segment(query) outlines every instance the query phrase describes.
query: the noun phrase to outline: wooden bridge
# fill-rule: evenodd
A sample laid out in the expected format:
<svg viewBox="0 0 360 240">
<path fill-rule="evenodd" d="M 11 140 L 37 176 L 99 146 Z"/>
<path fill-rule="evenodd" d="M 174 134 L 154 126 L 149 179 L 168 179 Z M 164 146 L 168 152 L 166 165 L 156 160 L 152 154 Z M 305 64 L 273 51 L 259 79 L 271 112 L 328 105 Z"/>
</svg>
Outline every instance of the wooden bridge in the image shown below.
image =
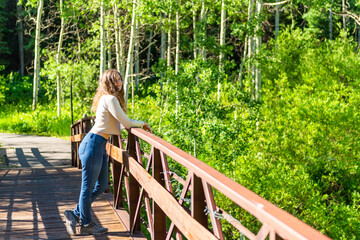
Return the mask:
<svg viewBox="0 0 360 240">
<path fill-rule="evenodd" d="M 86 238 L 90 239 L 181 239 L 248 239 L 255 240 L 304 239 L 325 240 L 329 238 L 219 172 L 190 155 L 161 139 L 141 129 L 133 128 L 124 132 L 122 136 L 112 136 L 106 147 L 109 157 L 111 181 L 107 192 L 93 204 L 95 222 L 110 229 L 107 235 Z M 81 163 L 77 152 L 81 141 L 93 125 L 93 118 L 87 117 L 75 122 L 71 127 L 71 167 L 19 168 L 0 170 L 0 239 L 68 239 L 72 238 L 66 233 L 62 212 L 66 209 L 70 209 L 77 203 L 81 178 Z M 258 228 L 245 226 L 237 219 L 231 215 L 231 211 L 244 213 L 252 216 L 259 224 Z M 223 200 L 231 205 L 233 209 L 226 209 L 217 201 L 219 194 Z"/>
</svg>

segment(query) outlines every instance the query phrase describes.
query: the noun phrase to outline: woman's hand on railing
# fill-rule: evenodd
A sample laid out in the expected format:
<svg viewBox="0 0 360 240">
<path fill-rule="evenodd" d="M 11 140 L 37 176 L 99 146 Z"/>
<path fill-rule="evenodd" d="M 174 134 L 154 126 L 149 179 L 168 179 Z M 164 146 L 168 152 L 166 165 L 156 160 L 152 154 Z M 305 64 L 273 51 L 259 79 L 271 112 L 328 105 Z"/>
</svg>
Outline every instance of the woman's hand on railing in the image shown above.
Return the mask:
<svg viewBox="0 0 360 240">
<path fill-rule="evenodd" d="M 147 124 L 149 123 L 144 123 L 143 128 L 145 131 L 150 131 L 148 132 L 152 133 L 152 131 L 149 125 Z"/>
</svg>

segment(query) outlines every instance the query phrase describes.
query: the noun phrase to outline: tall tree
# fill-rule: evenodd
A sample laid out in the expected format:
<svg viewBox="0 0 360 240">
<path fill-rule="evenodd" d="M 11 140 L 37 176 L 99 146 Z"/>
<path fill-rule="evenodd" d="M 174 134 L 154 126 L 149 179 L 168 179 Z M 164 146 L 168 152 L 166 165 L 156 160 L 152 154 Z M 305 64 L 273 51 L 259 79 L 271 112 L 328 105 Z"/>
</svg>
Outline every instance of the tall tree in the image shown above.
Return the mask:
<svg viewBox="0 0 360 240">
<path fill-rule="evenodd" d="M 221 5 L 221 13 L 220 32 L 220 48 L 219 65 L 219 69 L 222 73 L 224 70 L 224 59 L 225 55 L 224 53 L 226 28 L 225 25 L 226 14 L 225 5 L 225 0 L 222 0 Z M 219 78 L 218 83 L 218 87 L 217 92 L 218 102 L 220 102 L 221 83 Z"/>
<path fill-rule="evenodd" d="M 19 52 L 20 68 L 20 72 L 21 76 L 24 76 L 24 53 L 23 34 L 23 28 L 22 9 L 22 3 L 18 0 L 17 3 L 17 29 L 19 44 Z"/>
<path fill-rule="evenodd" d="M 101 0 L 100 5 L 100 16 L 100 44 L 101 42 L 100 51 L 100 75 L 105 71 L 106 57 L 106 48 L 105 29 L 105 13 L 104 4 L 104 0 Z"/>
<path fill-rule="evenodd" d="M 38 91 L 40 79 L 40 41 L 41 21 L 42 13 L 44 4 L 44 0 L 38 0 L 37 7 L 38 7 L 37 12 L 36 25 L 35 46 L 34 70 L 33 87 L 33 110 L 35 110 L 37 106 L 38 98 Z"/>
<path fill-rule="evenodd" d="M 61 63 L 61 52 L 63 40 L 64 29 L 64 25 L 63 6 L 63 0 L 60 0 L 60 11 L 61 25 L 59 38 L 57 51 L 56 60 L 58 67 Z M 61 112 L 61 80 L 60 71 L 57 71 L 57 112 L 57 116 L 60 116 Z"/>
<path fill-rule="evenodd" d="M 132 64 L 133 53 L 134 47 L 135 26 L 136 16 L 137 7 L 136 9 L 137 0 L 133 0 L 132 13 L 131 29 L 129 38 L 129 45 L 127 59 L 125 75 L 124 86 L 125 101 L 126 105 L 128 101 L 129 89 L 129 78 L 131 74 Z"/>
<path fill-rule="evenodd" d="M 277 6 L 276 4 L 275 14 L 276 12 L 275 17 L 275 38 L 276 40 L 279 34 L 279 14 L 280 16 L 279 11 L 279 4 L 278 4 L 280 0 L 276 0 Z"/>
</svg>

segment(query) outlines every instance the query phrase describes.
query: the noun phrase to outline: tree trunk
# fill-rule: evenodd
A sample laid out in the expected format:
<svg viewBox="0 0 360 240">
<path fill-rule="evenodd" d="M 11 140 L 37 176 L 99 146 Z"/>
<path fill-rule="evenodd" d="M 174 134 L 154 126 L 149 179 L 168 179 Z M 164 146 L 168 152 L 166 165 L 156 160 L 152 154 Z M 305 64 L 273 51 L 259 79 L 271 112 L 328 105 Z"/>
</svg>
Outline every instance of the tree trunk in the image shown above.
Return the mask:
<svg viewBox="0 0 360 240">
<path fill-rule="evenodd" d="M 201 32 L 202 30 L 202 36 L 205 38 L 206 37 L 207 27 L 205 23 L 206 19 L 205 0 L 202 0 L 202 6 L 201 10 L 200 17 L 202 23 L 202 27 Z M 202 55 L 204 62 L 206 59 L 206 53 L 205 46 L 203 45 L 201 51 L 201 55 Z"/>
<path fill-rule="evenodd" d="M 198 58 L 197 57 L 197 39 L 196 34 L 197 36 L 196 30 L 197 32 L 196 25 L 196 15 L 195 6 L 192 7 L 194 7 L 193 12 L 193 42 L 194 40 L 193 45 L 193 49 L 194 59 Z"/>
<path fill-rule="evenodd" d="M 107 37 L 106 35 L 106 37 L 107 47 L 106 45 L 107 53 L 107 61 L 108 69 L 112 69 L 111 56 L 111 48 L 112 44 L 109 31 L 108 29 L 106 32 Z"/>
<path fill-rule="evenodd" d="M 343 21 L 343 28 L 346 32 L 346 21 L 345 12 L 346 8 L 345 7 L 345 0 L 342 0 L 342 7 Z"/>
<path fill-rule="evenodd" d="M 181 0 L 179 5 L 176 11 L 176 43 L 175 62 L 175 75 L 178 75 L 179 69 L 180 48 L 180 36 L 179 17 L 179 9 L 181 4 Z M 176 109 L 175 113 L 177 118 L 178 109 L 179 107 L 178 88 L 178 80 L 176 80 Z"/>
<path fill-rule="evenodd" d="M 177 75 L 179 70 L 179 65 L 180 43 L 180 35 L 179 18 L 179 9 L 177 9 L 176 14 L 176 43 L 175 60 L 175 75 Z"/>
<path fill-rule="evenodd" d="M 100 9 L 101 13 L 100 24 L 100 39 L 101 43 L 100 50 L 100 77 L 105 70 L 106 58 L 106 54 L 105 31 L 105 19 L 104 4 L 104 0 L 101 0 L 101 5 Z"/>
<path fill-rule="evenodd" d="M 333 26 L 332 28 L 333 22 L 333 17 L 332 10 L 332 6 L 330 6 L 329 15 L 329 39 L 332 40 L 333 36 Z"/>
<path fill-rule="evenodd" d="M 19 44 L 19 52 L 20 68 L 20 72 L 21 76 L 24 76 L 24 57 L 23 38 L 23 22 L 21 12 L 22 14 L 22 5 L 17 4 L 17 20 L 18 18 L 17 24 L 18 22 L 17 28 Z M 19 3 L 19 0 L 16 2 Z"/>
<path fill-rule="evenodd" d="M 167 67 L 169 68 L 171 65 L 171 18 L 172 12 L 171 12 L 172 10 L 170 5 L 169 20 L 168 18 L 169 22 L 168 38 L 167 41 L 168 39 L 167 52 Z"/>
<path fill-rule="evenodd" d="M 136 27 L 135 42 L 135 80 L 136 92 L 138 91 L 139 85 L 139 67 L 140 63 L 139 56 L 139 43 L 140 45 L 139 38 L 139 22 L 137 19 L 136 23 Z"/>
<path fill-rule="evenodd" d="M 254 85 L 255 91 L 255 99 L 258 100 L 261 98 L 261 65 L 258 59 L 256 59 L 256 63 L 255 80 L 255 87 Z M 260 35 L 258 35 L 260 30 L 261 30 L 261 24 L 260 22 L 257 26 L 256 33 L 257 31 L 256 42 L 256 57 L 258 58 L 259 55 L 261 50 L 262 40 L 262 36 Z M 262 12 L 263 5 L 263 1 L 261 0 L 257 0 L 256 13 L 256 14 L 260 19 L 260 16 Z"/>
<path fill-rule="evenodd" d="M 225 0 L 222 0 L 221 9 L 221 14 L 220 33 L 220 49 L 219 64 L 219 68 L 220 72 L 223 72 L 224 70 L 224 49 L 223 49 L 225 46 L 225 20 L 226 16 L 225 5 Z M 218 102 L 220 102 L 220 100 L 221 84 L 220 79 L 218 79 L 218 85 L 217 94 Z"/>
<path fill-rule="evenodd" d="M 43 10 L 44 0 L 39 0 L 38 2 L 38 6 L 36 24 L 35 48 L 34 69 L 33 90 L 33 110 L 35 110 L 37 105 L 38 99 L 38 91 L 40 79 L 40 40 L 41 20 L 42 12 Z"/>
<path fill-rule="evenodd" d="M 63 7 L 63 0 L 60 0 L 60 5 L 61 23 L 60 35 L 59 37 L 57 53 L 56 59 L 58 67 L 61 63 L 61 53 L 63 38 L 64 30 L 64 26 Z M 60 116 L 61 114 L 61 78 L 60 73 L 61 72 L 57 71 L 57 116 Z"/>
<path fill-rule="evenodd" d="M 130 36 L 129 42 L 129 46 L 127 60 L 125 75 L 124 86 L 125 104 L 127 105 L 128 98 L 129 92 L 129 76 L 131 72 L 133 52 L 134 44 L 135 27 L 136 15 L 136 0 L 133 0 L 133 9 Z"/>
<path fill-rule="evenodd" d="M 250 33 L 249 37 L 248 38 L 248 59 L 249 59 L 253 58 L 255 50 L 254 39 L 254 33 Z M 254 96 L 254 90 L 253 86 L 255 85 L 255 67 L 253 61 L 249 61 L 248 70 L 251 75 L 251 79 L 252 83 L 250 89 L 251 94 L 252 92 L 252 96 Z M 251 26 L 252 23 L 254 7 L 254 1 L 256 0 L 249 0 L 248 15 L 248 22 Z"/>
<path fill-rule="evenodd" d="M 279 34 L 279 10 L 280 6 L 277 4 L 276 7 L 275 24 L 275 39 L 277 39 Z M 276 0 L 276 3 L 280 3 L 279 2 L 280 0 Z"/>
<path fill-rule="evenodd" d="M 121 68 L 122 62 L 121 64 L 120 41 L 119 30 L 118 13 L 118 9 L 116 1 L 113 6 L 114 18 L 115 37 L 115 42 L 116 60 L 116 67 L 118 71 L 120 71 L 121 75 L 123 76 L 121 72 Z"/>
<path fill-rule="evenodd" d="M 163 15 L 161 12 L 160 21 L 161 37 L 161 59 L 165 60 L 166 43 L 166 34 L 164 30 L 163 21 Z"/>
<path fill-rule="evenodd" d="M 151 29 L 149 39 L 149 45 L 147 55 L 147 70 L 146 74 L 149 75 L 150 69 L 151 53 L 152 42 L 153 34 L 153 29 Z"/>
</svg>

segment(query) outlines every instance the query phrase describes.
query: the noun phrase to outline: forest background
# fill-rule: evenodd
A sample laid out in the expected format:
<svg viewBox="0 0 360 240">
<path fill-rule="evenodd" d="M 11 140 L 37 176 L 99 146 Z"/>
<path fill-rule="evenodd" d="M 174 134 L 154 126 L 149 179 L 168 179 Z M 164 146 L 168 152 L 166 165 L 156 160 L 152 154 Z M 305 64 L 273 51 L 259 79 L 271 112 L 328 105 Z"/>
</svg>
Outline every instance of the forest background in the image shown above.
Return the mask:
<svg viewBox="0 0 360 240">
<path fill-rule="evenodd" d="M 69 126 L 84 114 L 92 115 L 90 107 L 100 73 L 109 68 L 118 68 L 124 78 L 129 117 L 147 121 L 157 135 L 195 156 L 276 205 L 292 214 L 333 239 L 356 239 L 360 234 L 360 171 L 359 167 L 360 131 L 360 67 L 359 63 L 360 23 L 360 2 L 356 0 L 240 0 L 107 0 L 0 0 L 0 127 L 1 131 L 69 137 Z M 255 230 L 258 226 L 254 220 L 219 195 L 217 200 L 234 216 Z M 228 239 L 240 239 L 239 233 L 230 229 L 225 230 Z M 73 112 L 69 102 L 73 99 Z"/>
</svg>

